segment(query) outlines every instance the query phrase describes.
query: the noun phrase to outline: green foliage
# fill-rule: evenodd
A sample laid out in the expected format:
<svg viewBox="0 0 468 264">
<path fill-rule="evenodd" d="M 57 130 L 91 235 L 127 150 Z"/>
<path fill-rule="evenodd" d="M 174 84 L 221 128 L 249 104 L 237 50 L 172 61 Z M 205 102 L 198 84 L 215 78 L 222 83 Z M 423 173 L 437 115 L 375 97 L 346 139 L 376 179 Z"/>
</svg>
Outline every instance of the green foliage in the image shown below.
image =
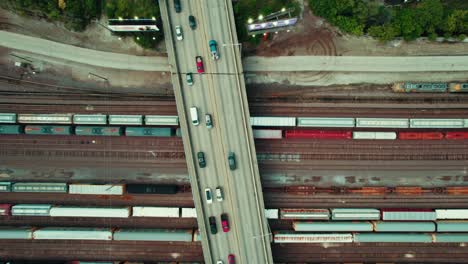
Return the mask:
<svg viewBox="0 0 468 264">
<path fill-rule="evenodd" d="M 120 17 L 125 18 L 133 18 L 136 16 L 140 18 L 145 18 L 160 17 L 160 10 L 158 5 L 158 1 L 154 0 L 106 0 L 106 13 L 109 18 L 116 18 Z"/>
<path fill-rule="evenodd" d="M 468 36 L 464 34 L 460 34 L 458 37 L 458 40 L 461 41 L 465 40 L 467 37 Z"/>
<path fill-rule="evenodd" d="M 393 39 L 400 34 L 399 29 L 398 27 L 392 24 L 384 24 L 386 25 L 376 26 L 371 26 L 368 30 L 369 35 L 374 37 L 380 40 L 381 41 L 388 41 Z"/>
</svg>

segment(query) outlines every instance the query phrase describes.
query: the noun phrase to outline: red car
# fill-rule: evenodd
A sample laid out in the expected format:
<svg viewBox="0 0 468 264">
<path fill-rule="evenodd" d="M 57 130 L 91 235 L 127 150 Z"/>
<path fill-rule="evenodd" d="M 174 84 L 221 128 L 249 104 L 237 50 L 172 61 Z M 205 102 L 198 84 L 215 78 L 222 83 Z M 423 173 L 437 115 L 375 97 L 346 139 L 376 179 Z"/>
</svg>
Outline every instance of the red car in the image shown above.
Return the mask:
<svg viewBox="0 0 468 264">
<path fill-rule="evenodd" d="M 226 215 L 225 213 L 221 215 L 221 220 L 223 232 L 228 232 L 230 230 L 229 225 L 227 213 Z"/>
<path fill-rule="evenodd" d="M 203 73 L 205 72 L 204 67 L 203 61 L 201 56 L 196 56 L 196 60 L 197 70 L 199 74 Z"/>
<path fill-rule="evenodd" d="M 235 258 L 233 254 L 229 254 L 231 255 L 228 255 L 228 264 L 235 264 Z"/>
</svg>

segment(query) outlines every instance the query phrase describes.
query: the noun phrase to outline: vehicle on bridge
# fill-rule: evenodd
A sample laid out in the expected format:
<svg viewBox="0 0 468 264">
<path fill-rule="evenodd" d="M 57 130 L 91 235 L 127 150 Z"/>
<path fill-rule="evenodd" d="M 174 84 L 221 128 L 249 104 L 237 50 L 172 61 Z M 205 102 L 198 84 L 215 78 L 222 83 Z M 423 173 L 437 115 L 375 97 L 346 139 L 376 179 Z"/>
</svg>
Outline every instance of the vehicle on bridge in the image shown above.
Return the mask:
<svg viewBox="0 0 468 264">
<path fill-rule="evenodd" d="M 174 8 L 176 13 L 180 13 L 181 11 L 181 5 L 180 0 L 174 0 Z"/>
<path fill-rule="evenodd" d="M 200 168 L 202 168 L 206 167 L 206 162 L 205 157 L 203 152 L 198 152 L 197 155 L 198 161 Z"/>
<path fill-rule="evenodd" d="M 182 29 L 180 25 L 178 25 L 175 27 L 176 39 L 180 41 L 183 40 L 183 36 Z"/>
<path fill-rule="evenodd" d="M 213 216 L 209 217 L 209 219 L 210 229 L 212 234 L 217 234 L 217 231 L 216 220 L 214 216 Z"/>
<path fill-rule="evenodd" d="M 192 30 L 195 30 L 197 25 L 196 22 L 195 17 L 192 15 L 191 14 L 188 18 L 189 22 L 189 25 Z"/>
<path fill-rule="evenodd" d="M 235 258 L 233 254 L 229 254 L 231 255 L 228 255 L 228 264 L 235 264 Z"/>
<path fill-rule="evenodd" d="M 213 127 L 211 115 L 210 114 L 206 114 L 205 116 L 206 124 L 207 128 L 210 129 Z"/>
<path fill-rule="evenodd" d="M 228 161 L 230 169 L 231 170 L 235 170 L 236 168 L 236 163 L 235 156 L 234 152 L 230 152 L 228 155 Z"/>
<path fill-rule="evenodd" d="M 212 196 L 212 192 L 210 188 L 206 188 L 205 191 L 205 193 L 207 204 L 212 204 L 213 201 Z"/>
<path fill-rule="evenodd" d="M 228 232 L 230 229 L 229 224 L 228 217 L 226 213 L 222 213 L 224 214 L 221 214 L 221 221 L 223 232 Z"/>
<path fill-rule="evenodd" d="M 205 72 L 204 67 L 203 60 L 201 56 L 197 56 L 195 57 L 196 61 L 197 71 L 200 75 L 201 74 Z"/>
<path fill-rule="evenodd" d="M 187 73 L 186 76 L 186 80 L 188 85 L 191 86 L 193 85 L 193 78 L 192 73 Z"/>
<path fill-rule="evenodd" d="M 192 118 L 192 123 L 194 126 L 198 126 L 199 124 L 198 111 L 197 107 L 191 107 L 190 110 L 191 120 Z"/>
<path fill-rule="evenodd" d="M 217 60 L 219 59 L 219 54 L 217 46 L 217 42 L 214 40 L 210 40 L 209 43 L 210 50 L 212 58 L 212 59 Z"/>
<path fill-rule="evenodd" d="M 215 191 L 216 195 L 216 198 L 218 202 L 222 202 L 224 198 L 224 194 L 222 189 L 221 187 L 217 187 Z"/>
</svg>

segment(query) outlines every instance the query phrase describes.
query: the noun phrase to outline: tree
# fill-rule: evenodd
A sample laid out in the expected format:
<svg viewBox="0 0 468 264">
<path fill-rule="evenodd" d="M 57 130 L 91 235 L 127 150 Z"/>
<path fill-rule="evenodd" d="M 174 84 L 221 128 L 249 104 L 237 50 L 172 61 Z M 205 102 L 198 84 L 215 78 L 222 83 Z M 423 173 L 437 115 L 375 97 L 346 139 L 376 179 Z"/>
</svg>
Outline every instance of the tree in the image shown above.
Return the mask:
<svg viewBox="0 0 468 264">
<path fill-rule="evenodd" d="M 400 33 L 397 26 L 396 26 L 392 24 L 384 24 L 386 25 L 378 26 L 373 26 L 368 29 L 369 36 L 370 35 L 378 39 L 381 41 L 388 41 L 393 39 L 399 35 Z"/>
</svg>

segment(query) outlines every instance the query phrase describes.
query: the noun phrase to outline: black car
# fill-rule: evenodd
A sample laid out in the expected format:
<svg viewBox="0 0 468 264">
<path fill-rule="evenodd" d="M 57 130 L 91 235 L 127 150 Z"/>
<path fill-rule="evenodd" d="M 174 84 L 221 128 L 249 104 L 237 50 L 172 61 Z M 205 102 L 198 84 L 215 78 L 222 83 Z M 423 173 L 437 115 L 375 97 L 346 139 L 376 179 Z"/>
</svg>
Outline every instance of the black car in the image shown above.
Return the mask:
<svg viewBox="0 0 468 264">
<path fill-rule="evenodd" d="M 195 17 L 192 15 L 191 15 L 188 17 L 189 21 L 189 25 L 192 30 L 196 29 L 197 24 L 196 23 Z"/>
<path fill-rule="evenodd" d="M 230 169 L 230 170 L 234 170 L 236 169 L 236 165 L 235 154 L 233 152 L 229 152 L 228 157 L 228 161 Z"/>
<path fill-rule="evenodd" d="M 216 234 L 217 232 L 216 220 L 214 216 L 213 216 L 209 217 L 209 219 L 210 229 L 212 234 Z"/>
<path fill-rule="evenodd" d="M 198 152 L 197 155 L 198 161 L 200 168 L 202 168 L 206 167 L 206 162 L 205 157 L 203 152 Z"/>
<path fill-rule="evenodd" d="M 174 0 L 174 6 L 176 13 L 180 13 L 181 11 L 181 5 L 180 0 Z"/>
</svg>

